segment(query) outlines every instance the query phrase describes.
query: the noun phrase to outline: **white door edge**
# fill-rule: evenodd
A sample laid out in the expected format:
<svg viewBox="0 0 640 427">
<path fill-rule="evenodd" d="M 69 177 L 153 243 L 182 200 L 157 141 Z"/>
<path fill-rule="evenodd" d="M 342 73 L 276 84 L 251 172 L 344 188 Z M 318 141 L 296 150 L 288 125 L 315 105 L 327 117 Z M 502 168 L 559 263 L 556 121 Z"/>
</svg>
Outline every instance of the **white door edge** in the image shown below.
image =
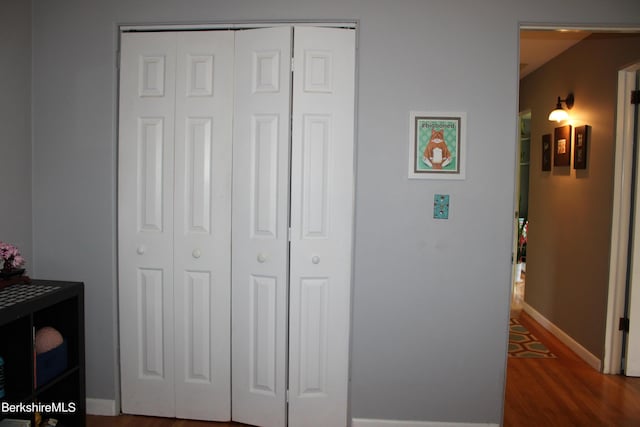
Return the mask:
<svg viewBox="0 0 640 427">
<path fill-rule="evenodd" d="M 612 216 L 610 266 L 604 355 L 603 364 L 603 374 L 617 374 L 621 372 L 622 333 L 619 329 L 619 319 L 624 317 L 624 311 L 626 287 L 626 275 L 628 262 L 627 253 L 628 248 L 631 199 L 631 181 L 632 147 L 629 143 L 633 135 L 633 109 L 629 107 L 629 93 L 635 85 L 635 71 L 640 68 L 640 63 L 618 72 L 618 83 L 616 137 L 616 149 L 614 173 L 614 195 Z"/>
</svg>

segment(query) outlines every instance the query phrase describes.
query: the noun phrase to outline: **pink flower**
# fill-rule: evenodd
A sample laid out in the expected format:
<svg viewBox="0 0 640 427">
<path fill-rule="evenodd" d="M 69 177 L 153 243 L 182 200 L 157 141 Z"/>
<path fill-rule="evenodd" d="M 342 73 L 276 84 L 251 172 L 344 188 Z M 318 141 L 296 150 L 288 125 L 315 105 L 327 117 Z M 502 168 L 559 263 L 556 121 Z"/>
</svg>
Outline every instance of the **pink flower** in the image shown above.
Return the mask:
<svg viewBox="0 0 640 427">
<path fill-rule="evenodd" d="M 25 260 L 21 255 L 16 255 L 13 260 L 12 265 L 14 268 L 18 268 L 22 266 L 24 264 Z"/>
<path fill-rule="evenodd" d="M 19 252 L 18 248 L 13 245 L 0 241 L 0 266 L 2 270 L 9 270 L 19 268 L 25 264 L 25 260 Z"/>
</svg>

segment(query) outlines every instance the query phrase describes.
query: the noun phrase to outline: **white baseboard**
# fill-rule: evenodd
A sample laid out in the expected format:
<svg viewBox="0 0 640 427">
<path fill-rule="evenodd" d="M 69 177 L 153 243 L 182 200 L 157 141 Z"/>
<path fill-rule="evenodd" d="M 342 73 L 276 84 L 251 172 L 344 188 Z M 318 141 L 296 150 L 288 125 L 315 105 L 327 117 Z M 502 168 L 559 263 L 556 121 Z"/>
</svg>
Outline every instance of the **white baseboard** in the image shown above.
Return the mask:
<svg viewBox="0 0 640 427">
<path fill-rule="evenodd" d="M 391 420 L 369 419 L 357 419 L 355 417 L 352 421 L 352 427 L 499 427 L 499 424 L 485 423 L 468 423 L 446 422 L 424 421 L 407 421 Z"/>
<path fill-rule="evenodd" d="M 116 404 L 115 400 L 104 399 L 86 398 L 86 410 L 87 414 L 92 415 L 114 416 L 118 415 L 116 408 Z"/>
<path fill-rule="evenodd" d="M 523 310 L 541 325 L 550 332 L 588 364 L 599 372 L 602 370 L 602 365 L 601 360 L 590 352 L 561 329 L 546 318 L 540 313 L 524 301 Z"/>
</svg>

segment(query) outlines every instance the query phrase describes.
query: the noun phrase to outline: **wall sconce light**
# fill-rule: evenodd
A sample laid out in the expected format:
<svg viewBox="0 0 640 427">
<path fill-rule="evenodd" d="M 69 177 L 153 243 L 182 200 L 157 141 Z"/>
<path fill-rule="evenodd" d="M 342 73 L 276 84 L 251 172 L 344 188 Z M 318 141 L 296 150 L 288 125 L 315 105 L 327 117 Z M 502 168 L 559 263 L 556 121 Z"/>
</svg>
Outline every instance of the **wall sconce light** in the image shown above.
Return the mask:
<svg viewBox="0 0 640 427">
<path fill-rule="evenodd" d="M 568 119 L 568 112 L 563 109 L 561 104 L 564 102 L 567 108 L 567 109 L 571 109 L 574 104 L 574 95 L 570 92 L 565 100 L 562 99 L 558 96 L 556 108 L 549 114 L 548 120 L 553 121 L 560 122 Z"/>
</svg>

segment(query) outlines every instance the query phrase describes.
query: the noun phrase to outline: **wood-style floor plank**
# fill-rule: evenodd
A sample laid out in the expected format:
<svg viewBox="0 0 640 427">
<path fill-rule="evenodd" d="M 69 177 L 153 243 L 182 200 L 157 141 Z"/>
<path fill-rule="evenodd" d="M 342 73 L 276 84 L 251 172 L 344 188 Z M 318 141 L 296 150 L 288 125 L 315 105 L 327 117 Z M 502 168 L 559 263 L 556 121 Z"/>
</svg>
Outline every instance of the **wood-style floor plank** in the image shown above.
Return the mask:
<svg viewBox="0 0 640 427">
<path fill-rule="evenodd" d="M 556 359 L 542 359 L 508 358 L 507 378 L 504 420 L 504 427 L 575 426 L 595 427 L 602 426 L 640 426 L 640 378 L 631 378 L 615 375 L 604 375 L 596 371 L 525 313 L 517 319 L 556 355 Z"/>
<path fill-rule="evenodd" d="M 583 361 L 569 349 L 523 312 L 518 320 L 552 351 L 558 358 L 551 359 L 508 358 L 508 362 L 504 422 L 504 427 L 614 427 L 625 427 L 640 426 L 640 378 L 629 378 L 621 376 L 600 374 Z M 87 427 L 247 427 L 237 423 L 217 423 L 148 417 L 129 416 L 109 417 L 87 416 Z"/>
</svg>

